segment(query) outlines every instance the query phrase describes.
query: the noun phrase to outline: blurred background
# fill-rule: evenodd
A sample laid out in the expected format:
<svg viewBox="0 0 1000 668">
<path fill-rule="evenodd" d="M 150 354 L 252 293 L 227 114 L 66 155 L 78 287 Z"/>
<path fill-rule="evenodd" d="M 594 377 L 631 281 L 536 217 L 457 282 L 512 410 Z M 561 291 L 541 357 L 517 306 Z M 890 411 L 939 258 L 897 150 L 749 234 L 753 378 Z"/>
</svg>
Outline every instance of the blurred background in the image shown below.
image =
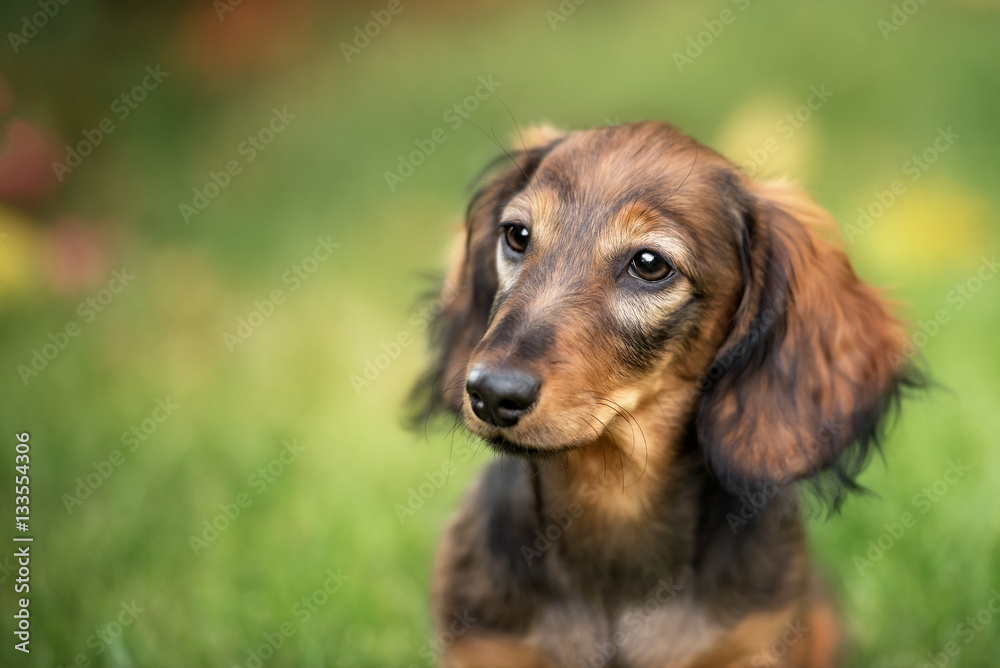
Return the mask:
<svg viewBox="0 0 1000 668">
<path fill-rule="evenodd" d="M 474 473 L 494 457 L 445 423 L 414 433 L 402 427 L 406 394 L 426 360 L 426 326 L 436 305 L 424 297 L 444 270 L 452 230 L 459 224 L 474 175 L 524 128 L 541 121 L 572 128 L 649 119 L 669 120 L 759 177 L 797 179 L 836 215 L 860 276 L 887 289 L 913 325 L 913 353 L 921 355 L 941 387 L 907 403 L 885 451 L 862 478 L 876 495 L 851 498 L 840 517 L 808 525 L 815 557 L 829 573 L 853 640 L 851 666 L 996 665 L 1000 650 L 1000 541 L 1000 459 L 994 454 L 1000 422 L 998 153 L 1000 93 L 1000 4 L 991 0 L 811 3 L 546 1 L 469 3 L 447 0 L 339 3 L 226 0 L 168 3 L 7 0 L 0 11 L 0 431 L 3 441 L 3 536 L 15 536 L 12 479 L 15 433 L 31 432 L 31 655 L 12 649 L 15 566 L 11 541 L 0 555 L 3 642 L 0 664 L 14 666 L 422 666 L 434 664 L 436 647 L 427 616 L 429 565 L 440 530 Z"/>
</svg>

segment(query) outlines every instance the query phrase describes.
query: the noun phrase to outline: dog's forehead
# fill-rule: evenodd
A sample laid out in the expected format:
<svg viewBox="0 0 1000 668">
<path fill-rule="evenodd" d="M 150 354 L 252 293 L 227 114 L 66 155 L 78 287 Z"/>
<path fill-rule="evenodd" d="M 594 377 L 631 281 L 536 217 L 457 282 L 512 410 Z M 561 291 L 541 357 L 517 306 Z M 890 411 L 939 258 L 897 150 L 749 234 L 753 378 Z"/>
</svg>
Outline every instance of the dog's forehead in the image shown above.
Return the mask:
<svg viewBox="0 0 1000 668">
<path fill-rule="evenodd" d="M 705 219 L 717 217 L 718 189 L 714 174 L 727 163 L 722 158 L 671 126 L 659 122 L 596 129 L 571 133 L 555 145 L 541 161 L 527 185 L 507 206 L 508 217 L 530 220 L 540 236 L 571 234 L 578 240 L 596 240 L 603 235 L 607 239 L 608 225 L 615 224 L 624 232 L 652 232 L 659 225 L 666 223 L 668 231 L 679 232 L 697 243 L 703 233 L 696 229 Z"/>
<path fill-rule="evenodd" d="M 588 200 L 594 203 L 611 198 L 617 199 L 627 196 L 651 195 L 662 188 L 679 185 L 687 175 L 694 176 L 692 169 L 698 162 L 699 155 L 698 145 L 685 135 L 675 131 L 668 131 L 669 126 L 645 125 L 602 128 L 572 133 L 552 148 L 542 161 L 536 172 L 536 181 L 539 186 L 554 188 L 562 197 Z"/>
</svg>

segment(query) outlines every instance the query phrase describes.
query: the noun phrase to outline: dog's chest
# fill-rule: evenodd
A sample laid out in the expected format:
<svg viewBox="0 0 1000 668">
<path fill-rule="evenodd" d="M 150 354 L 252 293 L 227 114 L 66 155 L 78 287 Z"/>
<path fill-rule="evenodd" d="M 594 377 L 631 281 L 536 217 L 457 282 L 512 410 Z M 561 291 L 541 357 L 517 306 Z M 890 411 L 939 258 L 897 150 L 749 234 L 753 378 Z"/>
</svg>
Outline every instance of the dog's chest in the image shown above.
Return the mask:
<svg viewBox="0 0 1000 668">
<path fill-rule="evenodd" d="M 667 583 L 661 583 L 661 587 L 652 593 L 648 599 L 609 616 L 594 607 L 578 602 L 568 605 L 553 605 L 542 613 L 532 635 L 550 652 L 560 666 L 600 666 L 618 668 L 679 668 L 692 665 L 698 656 L 710 650 L 724 636 L 724 631 L 702 607 Z"/>
</svg>

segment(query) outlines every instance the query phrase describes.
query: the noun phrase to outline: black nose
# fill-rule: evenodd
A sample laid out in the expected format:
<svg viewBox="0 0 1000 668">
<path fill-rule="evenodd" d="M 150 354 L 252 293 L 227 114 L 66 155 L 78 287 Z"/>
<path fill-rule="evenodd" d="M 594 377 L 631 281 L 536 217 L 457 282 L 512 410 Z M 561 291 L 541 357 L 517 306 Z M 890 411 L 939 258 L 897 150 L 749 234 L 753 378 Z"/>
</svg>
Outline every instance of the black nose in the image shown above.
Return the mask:
<svg viewBox="0 0 1000 668">
<path fill-rule="evenodd" d="M 525 371 L 509 368 L 489 369 L 480 364 L 475 364 L 469 374 L 466 387 L 473 412 L 482 420 L 495 426 L 511 427 L 532 408 L 538 397 L 541 381 Z"/>
</svg>

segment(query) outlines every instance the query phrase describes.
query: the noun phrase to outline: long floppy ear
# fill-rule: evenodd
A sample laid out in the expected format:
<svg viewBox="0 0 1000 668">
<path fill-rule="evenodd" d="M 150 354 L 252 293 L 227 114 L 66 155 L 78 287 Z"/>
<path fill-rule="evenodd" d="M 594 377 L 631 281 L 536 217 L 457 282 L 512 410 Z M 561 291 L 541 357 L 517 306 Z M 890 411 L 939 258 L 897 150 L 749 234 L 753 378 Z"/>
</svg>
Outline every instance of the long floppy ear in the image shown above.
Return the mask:
<svg viewBox="0 0 1000 668">
<path fill-rule="evenodd" d="M 522 151 L 501 156 L 487 167 L 487 172 L 504 163 L 509 163 L 485 183 L 474 196 L 468 208 L 464 230 L 460 237 L 440 297 L 441 308 L 431 328 L 431 342 L 436 354 L 435 361 L 415 390 L 414 399 L 427 403 L 419 410 L 424 417 L 443 407 L 457 414 L 461 409 L 464 386 L 465 368 L 473 350 L 486 332 L 497 287 L 495 259 L 499 220 L 503 208 L 509 200 L 525 188 L 544 157 L 564 136 L 549 126 L 544 126 L 526 131 Z"/>
<path fill-rule="evenodd" d="M 810 477 L 828 469 L 834 473 L 835 488 L 822 490 L 837 509 L 844 490 L 860 489 L 853 480 L 867 462 L 871 447 L 878 444 L 885 415 L 898 404 L 900 388 L 919 382 L 903 351 L 907 343 L 906 332 L 876 290 L 859 281 L 838 241 L 838 230 L 832 218 L 804 193 L 786 183 L 734 185 L 742 201 L 744 293 L 730 333 L 706 377 L 697 422 L 698 435 L 710 467 L 729 491 L 744 496 L 768 481 L 783 484 Z"/>
</svg>

